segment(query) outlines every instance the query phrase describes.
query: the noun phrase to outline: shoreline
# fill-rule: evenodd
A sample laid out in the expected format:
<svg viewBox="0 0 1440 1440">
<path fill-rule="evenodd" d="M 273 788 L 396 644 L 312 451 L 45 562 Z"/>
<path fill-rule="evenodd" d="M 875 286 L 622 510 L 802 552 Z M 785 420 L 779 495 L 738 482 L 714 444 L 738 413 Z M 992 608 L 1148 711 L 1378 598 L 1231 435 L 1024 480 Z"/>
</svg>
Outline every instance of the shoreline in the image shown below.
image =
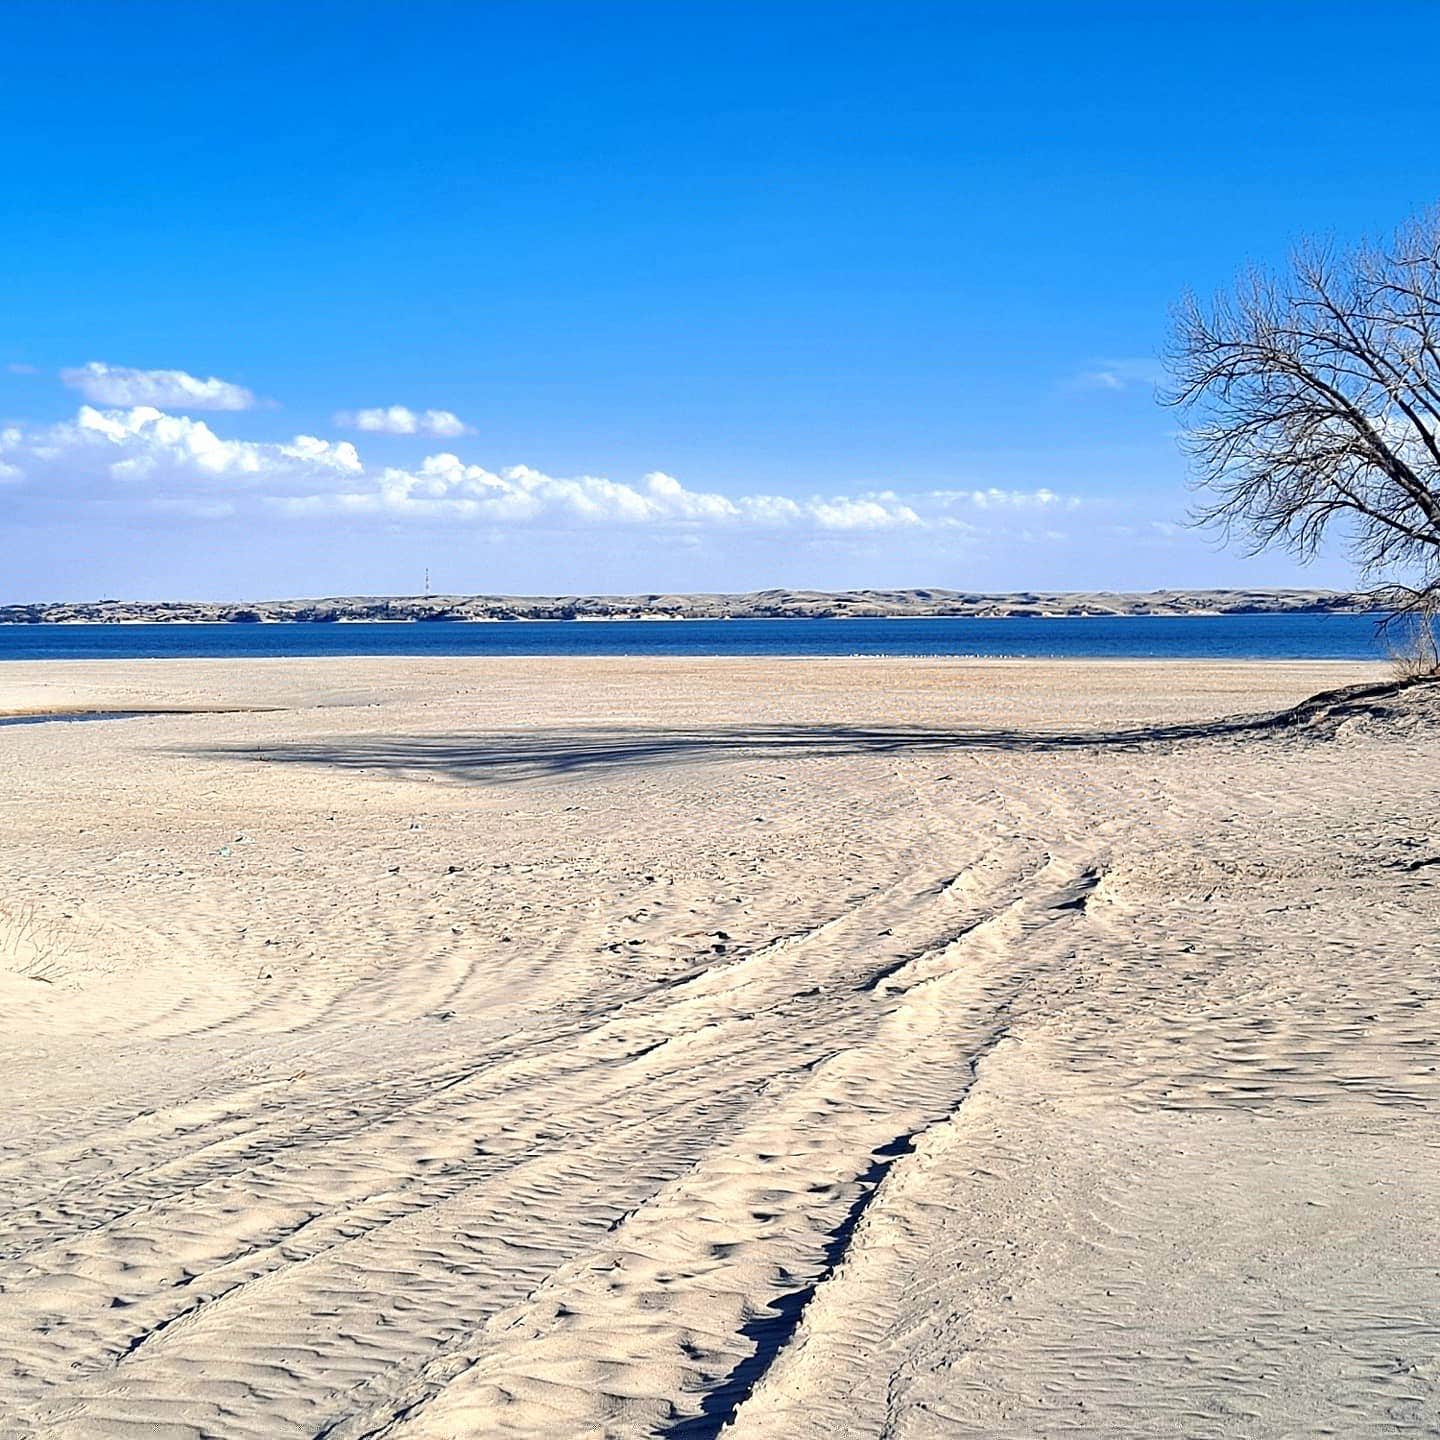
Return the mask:
<svg viewBox="0 0 1440 1440">
<path fill-rule="evenodd" d="M 1390 661 L 1327 657 L 1213 657 L 945 655 L 843 654 L 439 654 L 233 655 L 0 657 L 0 720 L 36 716 L 62 718 L 70 711 L 106 712 L 107 706 L 87 703 L 54 708 L 6 707 L 5 682 L 26 683 L 20 669 L 31 665 L 50 677 L 58 666 L 98 671 L 135 667 L 147 673 L 184 668 L 220 673 L 233 672 L 238 664 L 266 671 L 316 666 L 327 670 L 391 668 L 430 675 L 437 669 L 463 668 L 467 672 L 493 666 L 528 672 L 540 664 L 559 681 L 562 669 L 617 668 L 623 673 L 635 668 L 676 669 L 698 667 L 744 671 L 764 666 L 880 669 L 890 666 L 917 673 L 930 668 L 1022 672 L 1030 668 L 1048 674 L 1081 669 L 1099 672 L 1156 669 L 1176 672 L 1250 670 L 1260 673 L 1284 670 L 1347 671 L 1376 676 L 1391 673 Z M 263 714 L 280 707 L 250 704 L 162 705 L 128 705 L 112 707 L 130 717 L 213 714 Z M 54 682 L 41 678 L 41 687 Z"/>
<path fill-rule="evenodd" d="M 824 615 L 728 616 L 645 614 L 623 615 L 580 615 L 564 618 L 528 616 L 470 616 L 432 620 L 416 616 L 394 617 L 347 617 L 329 620 L 264 616 L 256 620 L 165 618 L 99 620 L 77 619 L 34 621 L 0 620 L 0 628 L 23 629 L 42 627 L 99 628 L 151 626 L 176 626 L 226 628 L 237 626 L 280 626 L 432 625 L 447 626 L 494 625 L 564 625 L 583 624 L 801 622 L 812 624 L 830 622 L 840 623 L 957 620 L 995 621 L 1028 619 L 1088 621 L 1145 619 L 1286 618 L 1309 615 L 1355 615 L 1382 618 L 1390 612 L 1347 607 L 1319 609 L 1253 610 L 1192 609 L 1181 611 L 1082 612 L 1043 611 L 1011 613 L 857 614 Z"/>
<path fill-rule="evenodd" d="M 952 688 L 956 703 L 968 703 L 978 686 L 1038 693 L 1051 686 L 1108 694 L 1135 684 L 1150 692 L 1165 678 L 1175 692 L 1224 690 L 1234 696 L 1230 711 L 1265 708 L 1268 696 L 1280 689 L 1299 698 L 1350 683 L 1381 683 L 1393 673 L 1384 660 L 1249 658 L 1209 658 L 831 655 L 401 655 L 92 657 L 16 658 L 0 663 L 0 722 L 66 722 L 77 714 L 142 720 L 282 716 L 317 710 L 341 715 L 386 704 L 391 691 L 426 696 L 427 703 L 449 708 L 477 698 L 518 686 L 545 692 L 593 684 L 602 694 L 642 683 L 663 692 L 692 680 L 714 690 L 718 707 L 732 702 L 768 672 L 786 683 L 766 705 L 783 709 L 788 689 L 829 688 L 843 674 L 859 687 L 883 686 L 897 693 Z M 544 726 L 543 712 L 530 721 Z"/>
</svg>

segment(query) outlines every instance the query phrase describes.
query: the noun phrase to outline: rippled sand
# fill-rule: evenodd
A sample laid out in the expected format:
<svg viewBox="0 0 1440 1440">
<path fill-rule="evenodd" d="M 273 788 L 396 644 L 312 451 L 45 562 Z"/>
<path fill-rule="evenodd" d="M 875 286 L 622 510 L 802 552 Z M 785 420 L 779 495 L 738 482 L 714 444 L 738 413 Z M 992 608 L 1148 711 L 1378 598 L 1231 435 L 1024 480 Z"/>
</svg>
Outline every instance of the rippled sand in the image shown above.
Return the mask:
<svg viewBox="0 0 1440 1440">
<path fill-rule="evenodd" d="M 8 1103 L 0 1114 L 0 1432 L 9 1437 L 707 1436 L 790 1437 L 1422 1435 L 1440 1428 L 1440 702 L 1432 689 L 1316 710 L 1302 725 L 1216 724 L 1384 674 L 1352 665 L 547 659 L 55 663 L 0 667 L 0 711 L 202 710 L 0 728 L 0 974 Z"/>
</svg>

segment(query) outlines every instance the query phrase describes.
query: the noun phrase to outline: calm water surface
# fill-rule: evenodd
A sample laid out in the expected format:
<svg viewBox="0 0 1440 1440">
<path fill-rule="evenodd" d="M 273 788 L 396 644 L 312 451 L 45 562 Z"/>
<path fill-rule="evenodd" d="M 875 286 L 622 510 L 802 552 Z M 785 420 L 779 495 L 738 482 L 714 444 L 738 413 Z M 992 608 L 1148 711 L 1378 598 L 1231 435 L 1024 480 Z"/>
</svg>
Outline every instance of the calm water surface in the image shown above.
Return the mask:
<svg viewBox="0 0 1440 1440">
<path fill-rule="evenodd" d="M 1196 659 L 1316 659 L 1375 660 L 1385 658 L 1375 616 L 1345 614 L 1160 617 L 983 619 L 963 618 L 776 620 L 453 622 L 144 624 L 140 625 L 0 625 L 0 660 L 372 656 L 940 656 Z"/>
</svg>

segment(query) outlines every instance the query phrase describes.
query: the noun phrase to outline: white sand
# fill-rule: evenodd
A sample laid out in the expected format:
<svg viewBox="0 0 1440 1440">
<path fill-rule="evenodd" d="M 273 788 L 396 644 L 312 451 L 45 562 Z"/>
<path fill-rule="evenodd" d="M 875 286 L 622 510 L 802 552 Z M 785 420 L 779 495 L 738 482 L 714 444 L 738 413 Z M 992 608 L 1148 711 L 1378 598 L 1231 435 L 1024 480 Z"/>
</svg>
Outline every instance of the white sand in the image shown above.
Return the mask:
<svg viewBox="0 0 1440 1440">
<path fill-rule="evenodd" d="M 0 711 L 246 705 L 275 710 L 0 727 L 5 878 L 0 923 L 7 1103 L 0 1121 L 0 1434 L 9 1437 L 705 1436 L 1051 1436 L 1393 1436 L 1440 1432 L 1440 862 L 1440 708 L 1423 693 L 1315 730 L 1071 741 L 1270 708 L 1383 672 L 1363 666 L 843 661 L 342 661 L 10 664 L 0 669 Z"/>
</svg>

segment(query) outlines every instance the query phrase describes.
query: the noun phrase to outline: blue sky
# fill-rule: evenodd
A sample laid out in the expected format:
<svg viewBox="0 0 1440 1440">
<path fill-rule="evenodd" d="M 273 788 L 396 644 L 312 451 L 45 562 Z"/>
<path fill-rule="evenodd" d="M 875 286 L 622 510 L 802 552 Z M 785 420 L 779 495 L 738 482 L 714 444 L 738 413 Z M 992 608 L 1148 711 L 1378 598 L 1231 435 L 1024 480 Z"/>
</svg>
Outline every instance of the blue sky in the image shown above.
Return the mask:
<svg viewBox="0 0 1440 1440">
<path fill-rule="evenodd" d="M 1302 571 L 1280 556 L 1244 561 L 1185 528 L 1184 464 L 1152 388 L 1169 307 L 1187 287 L 1210 293 L 1249 260 L 1278 261 L 1301 233 L 1374 234 L 1440 197 L 1433 75 L 1440 7 L 1416 3 L 817 3 L 582 3 L 32 4 L 11 0 L 0 61 L 0 140 L 7 190 L 0 232 L 0 599 L 416 592 L 428 565 L 438 590 L 537 592 L 923 584 L 985 589 L 1348 582 L 1339 556 Z"/>
</svg>

